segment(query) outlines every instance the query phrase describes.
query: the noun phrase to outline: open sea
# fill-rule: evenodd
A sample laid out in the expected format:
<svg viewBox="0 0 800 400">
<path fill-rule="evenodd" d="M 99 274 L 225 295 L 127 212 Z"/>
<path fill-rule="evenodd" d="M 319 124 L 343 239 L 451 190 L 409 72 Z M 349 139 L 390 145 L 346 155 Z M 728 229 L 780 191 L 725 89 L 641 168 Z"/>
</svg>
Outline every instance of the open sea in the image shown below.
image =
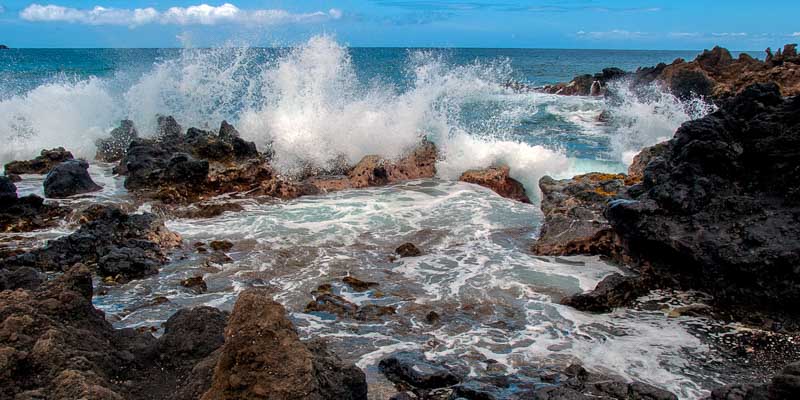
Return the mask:
<svg viewBox="0 0 800 400">
<path fill-rule="evenodd" d="M 324 168 L 344 159 L 354 164 L 366 155 L 398 156 L 426 137 L 441 150 L 436 179 L 302 198 L 286 202 L 241 200 L 245 211 L 202 220 L 170 219 L 166 226 L 182 235 L 188 248 L 196 241 L 231 240 L 235 245 L 228 263 L 210 265 L 197 253 L 177 257 L 156 276 L 109 288 L 93 301 L 117 327 L 158 326 L 180 307 L 208 305 L 230 310 L 240 290 L 253 286 L 271 287 L 277 300 L 286 306 L 303 337 L 325 336 L 343 358 L 357 363 L 367 373 L 371 398 L 380 399 L 392 390 L 377 370 L 378 359 L 398 349 L 423 349 L 430 358 L 461 366 L 475 375 L 486 374 L 490 358 L 508 373 L 524 374 L 526 369 L 580 361 L 590 368 L 660 386 L 690 400 L 731 379 L 722 355 L 713 350 L 703 321 L 693 317 L 667 318 L 670 305 L 621 309 L 606 315 L 587 314 L 557 304 L 562 296 L 593 288 L 598 281 L 618 268 L 593 257 L 538 257 L 529 251 L 542 223 L 537 182 L 544 174 L 562 178 L 589 171 L 622 172 L 640 149 L 671 137 L 678 125 L 714 110 L 702 98 L 682 102 L 656 88 L 635 97 L 623 81 L 613 86 L 611 100 L 510 91 L 508 81 L 539 86 L 614 67 L 630 70 L 680 58 L 693 59 L 698 51 L 347 48 L 328 36 L 317 36 L 295 46 L 281 49 L 248 48 L 178 49 L 0 49 L 0 163 L 34 157 L 41 149 L 61 146 L 90 161 L 93 178 L 105 188 L 101 192 L 64 202 L 133 202 L 109 165 L 93 162 L 96 139 L 106 136 L 124 117 L 133 120 L 142 136 L 153 134 L 157 114 L 172 115 L 185 127 L 218 127 L 222 119 L 233 123 L 246 139 L 275 149 L 274 168 L 289 176 L 310 165 Z M 336 292 L 356 304 L 394 305 L 398 313 L 379 322 L 338 320 L 327 315 L 302 313 L 316 286 L 332 282 Z M 512 176 L 523 183 L 535 204 L 528 205 L 501 198 L 489 190 L 456 181 L 463 171 L 497 164 L 509 165 Z M 392 261 L 387 256 L 403 242 L 415 242 L 424 252 L 423 256 Z M 344 275 L 381 283 L 377 290 L 357 294 L 340 282 Z M 183 279 L 202 274 L 210 289 L 198 295 L 177 284 Z M 42 192 L 42 176 L 26 176 L 18 186 L 21 194 Z M 76 226 L 66 224 L 56 229 L 22 235 L 42 240 L 70 233 Z M 424 322 L 430 310 L 442 316 L 439 324 Z M 1 242 L 14 243 L 10 234 L 0 234 Z M 170 302 L 154 304 L 156 297 L 167 297 Z M 611 116 L 611 122 L 601 122 L 601 112 Z"/>
</svg>

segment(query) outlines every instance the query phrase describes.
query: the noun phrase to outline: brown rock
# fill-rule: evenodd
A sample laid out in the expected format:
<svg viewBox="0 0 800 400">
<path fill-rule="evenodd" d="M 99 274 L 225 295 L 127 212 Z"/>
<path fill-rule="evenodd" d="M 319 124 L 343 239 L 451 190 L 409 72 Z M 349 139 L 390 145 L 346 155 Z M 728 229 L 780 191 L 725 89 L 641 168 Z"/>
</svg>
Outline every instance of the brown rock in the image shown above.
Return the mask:
<svg viewBox="0 0 800 400">
<path fill-rule="evenodd" d="M 352 289 L 358 292 L 363 292 L 371 289 L 380 285 L 376 282 L 370 282 L 361 280 L 351 276 L 344 277 L 341 281 L 351 287 Z"/>
<path fill-rule="evenodd" d="M 603 214 L 607 202 L 611 199 L 624 195 L 626 175 L 622 174 L 612 174 L 593 173 L 574 177 L 568 180 L 556 181 L 549 177 L 543 177 L 539 183 L 542 193 L 542 210 L 545 216 L 540 235 L 532 249 L 536 254 L 549 255 L 599 254 L 606 255 L 617 253 L 617 238 Z"/>
<path fill-rule="evenodd" d="M 249 289 L 239 296 L 226 329 L 225 341 L 214 371 L 212 386 L 203 396 L 203 400 L 248 399 L 308 399 L 313 400 L 332 399 L 366 399 L 366 384 L 363 372 L 352 366 L 344 365 L 322 345 L 318 343 L 305 344 L 301 342 L 283 307 L 270 299 L 265 291 Z"/>
<path fill-rule="evenodd" d="M 418 257 L 423 253 L 412 243 L 405 243 L 398 247 L 394 252 L 402 258 L 409 257 Z"/>
<path fill-rule="evenodd" d="M 225 240 L 221 240 L 223 241 L 210 241 L 209 246 L 212 250 L 217 251 L 226 252 L 231 250 L 234 246 L 232 242 Z"/>
<path fill-rule="evenodd" d="M 197 276 L 182 280 L 179 285 L 190 289 L 196 293 L 203 293 L 207 291 L 207 285 L 202 276 Z"/>
<path fill-rule="evenodd" d="M 519 182 L 509 176 L 509 168 L 505 166 L 501 167 L 494 167 L 481 170 L 470 170 L 463 173 L 459 179 L 461 181 L 479 185 L 490 189 L 502 196 L 510 199 L 530 204 L 530 200 L 526 194 L 524 186 Z"/>
<path fill-rule="evenodd" d="M 59 147 L 48 150 L 42 150 L 39 156 L 31 160 L 25 161 L 13 161 L 4 165 L 6 174 L 46 174 L 54 167 L 64 161 L 75 159 L 70 151 L 66 151 L 63 147 Z"/>
<path fill-rule="evenodd" d="M 643 149 L 634 158 L 628 170 L 628 174 L 625 180 L 625 185 L 630 185 L 641 182 L 644 176 L 644 171 L 647 165 L 653 160 L 658 157 L 662 157 L 668 153 L 670 145 L 669 142 L 663 142 Z"/>
</svg>

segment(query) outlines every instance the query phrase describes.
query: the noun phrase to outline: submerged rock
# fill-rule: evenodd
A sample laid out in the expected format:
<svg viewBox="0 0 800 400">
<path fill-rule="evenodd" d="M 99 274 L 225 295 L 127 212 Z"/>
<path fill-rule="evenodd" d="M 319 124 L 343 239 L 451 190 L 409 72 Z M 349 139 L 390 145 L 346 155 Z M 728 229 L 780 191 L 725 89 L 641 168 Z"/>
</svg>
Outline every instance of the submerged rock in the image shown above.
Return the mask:
<svg viewBox="0 0 800 400">
<path fill-rule="evenodd" d="M 50 150 L 42 150 L 39 156 L 32 160 L 24 161 L 15 161 L 5 164 L 4 169 L 6 175 L 13 174 L 46 174 L 54 167 L 62 162 L 74 159 L 73 154 L 62 147 L 58 147 Z"/>
<path fill-rule="evenodd" d="M 505 166 L 501 167 L 494 167 L 481 170 L 470 170 L 463 173 L 459 179 L 461 181 L 475 184 L 489 188 L 500 195 L 500 196 L 526 203 L 531 203 L 526 193 L 524 186 L 518 181 L 509 176 L 510 169 Z"/>
<path fill-rule="evenodd" d="M 77 262 L 96 264 L 98 274 L 104 277 L 120 277 L 126 280 L 137 278 L 157 272 L 158 268 L 166 262 L 166 252 L 182 243 L 180 237 L 166 228 L 161 219 L 151 214 L 129 215 L 114 207 L 109 207 L 95 219 L 82 225 L 77 231 L 67 236 L 50 241 L 42 248 L 0 261 L 0 266 L 29 266 L 51 271 L 65 271 Z"/>
<path fill-rule="evenodd" d="M 609 200 L 625 196 L 625 174 L 610 174 L 592 173 L 576 176 L 572 179 L 558 181 L 546 176 L 540 179 L 539 184 L 542 194 L 541 207 L 545 217 L 539 237 L 531 250 L 538 254 L 549 255 L 599 254 L 609 255 L 617 252 L 617 238 L 603 213 Z"/>
<path fill-rule="evenodd" d="M 345 365 L 320 342 L 305 343 L 301 342 L 283 307 L 271 300 L 266 292 L 249 288 L 239 296 L 226 329 L 225 341 L 215 368 L 211 387 L 203 396 L 203 400 L 244 399 L 309 399 L 354 400 L 367 398 L 367 388 L 364 373 L 352 365 Z"/>
<path fill-rule="evenodd" d="M 412 243 L 405 243 L 396 248 L 395 252 L 398 256 L 402 258 L 409 257 L 417 257 L 422 255 L 422 252 Z"/>
<path fill-rule="evenodd" d="M 70 196 L 98 191 L 103 188 L 94 182 L 88 172 L 89 165 L 86 161 L 80 160 L 70 160 L 62 163 L 53 168 L 47 175 L 44 181 L 44 192 L 47 198 L 65 198 Z"/>
</svg>

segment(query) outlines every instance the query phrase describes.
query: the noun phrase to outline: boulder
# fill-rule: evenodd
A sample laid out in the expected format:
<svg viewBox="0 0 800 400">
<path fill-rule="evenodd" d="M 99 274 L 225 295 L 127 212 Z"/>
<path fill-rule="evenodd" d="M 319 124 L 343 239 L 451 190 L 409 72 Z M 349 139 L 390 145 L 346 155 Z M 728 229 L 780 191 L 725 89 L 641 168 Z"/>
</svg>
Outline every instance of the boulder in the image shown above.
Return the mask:
<svg viewBox="0 0 800 400">
<path fill-rule="evenodd" d="M 86 161 L 80 160 L 68 160 L 54 167 L 47 175 L 44 181 L 44 192 L 47 198 L 65 198 L 70 196 L 98 191 L 103 189 L 94 182 L 88 172 L 89 165 Z"/>
<path fill-rule="evenodd" d="M 96 144 L 97 148 L 97 152 L 95 157 L 98 161 L 109 162 L 116 162 L 122 159 L 130 143 L 138 137 L 138 132 L 135 127 L 133 121 L 125 119 L 121 121 L 119 126 L 110 132 L 110 137 L 98 140 Z"/>
<path fill-rule="evenodd" d="M 409 386 L 413 389 L 433 389 L 442 388 L 454 385 L 461 381 L 461 377 L 446 367 L 427 360 L 424 354 L 420 352 L 397 352 L 383 359 L 379 362 L 379 369 L 388 379 L 397 385 L 402 390 Z"/>
<path fill-rule="evenodd" d="M 459 179 L 461 181 L 479 185 L 490 189 L 503 197 L 529 204 L 531 203 L 522 184 L 509 176 L 510 169 L 505 166 L 501 167 L 494 167 L 481 170 L 469 170 L 463 173 Z"/>
<path fill-rule="evenodd" d="M 228 312 L 221 311 L 212 307 L 201 306 L 190 309 L 182 309 L 175 313 L 163 324 L 164 333 L 159 339 L 157 344 L 159 356 L 162 360 L 183 363 L 187 360 L 200 360 L 210 355 L 224 344 L 225 337 L 224 335 L 229 316 Z"/>
<path fill-rule="evenodd" d="M 404 243 L 395 250 L 395 254 L 402 258 L 409 257 L 417 257 L 422 255 L 421 250 L 417 248 L 417 246 L 412 243 Z"/>
<path fill-rule="evenodd" d="M 594 290 L 586 293 L 581 293 L 566 297 L 561 300 L 561 304 L 567 305 L 582 311 L 595 312 L 609 312 L 616 308 L 628 305 L 641 296 L 647 294 L 648 290 L 646 285 L 640 281 L 639 277 L 624 276 L 615 273 L 606 277 L 600 281 Z"/>
<path fill-rule="evenodd" d="M 301 342 L 283 307 L 270 299 L 265 291 L 250 289 L 241 293 L 235 305 L 225 332 L 225 341 L 215 368 L 211 387 L 201 398 L 205 400 L 244 399 L 359 399 L 367 399 L 367 389 L 364 373 L 354 366 L 343 364 L 336 356 L 328 352 L 322 343 L 309 344 Z"/>
<path fill-rule="evenodd" d="M 622 174 L 592 173 L 573 177 L 572 179 L 558 181 L 546 176 L 540 179 L 539 184 L 542 194 L 541 207 L 545 218 L 538 238 L 532 249 L 536 254 L 549 255 L 597 254 L 608 255 L 617 253 L 617 238 L 603 213 L 609 200 L 625 196 L 626 189 L 625 184 L 626 176 Z"/>
<path fill-rule="evenodd" d="M 5 164 L 4 169 L 6 175 L 11 174 L 46 174 L 54 167 L 62 162 L 74 159 L 73 154 L 62 147 L 58 147 L 50 150 L 42 150 L 39 156 L 34 159 L 26 161 L 15 161 Z"/>
</svg>

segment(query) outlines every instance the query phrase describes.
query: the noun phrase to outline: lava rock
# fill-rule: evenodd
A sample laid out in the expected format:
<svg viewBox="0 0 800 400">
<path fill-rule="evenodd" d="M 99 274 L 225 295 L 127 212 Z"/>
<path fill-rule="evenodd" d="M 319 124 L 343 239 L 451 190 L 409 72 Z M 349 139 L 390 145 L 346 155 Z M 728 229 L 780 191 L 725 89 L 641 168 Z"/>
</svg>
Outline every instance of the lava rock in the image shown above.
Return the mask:
<svg viewBox="0 0 800 400">
<path fill-rule="evenodd" d="M 212 250 L 217 251 L 226 252 L 231 250 L 234 246 L 235 245 L 231 242 L 226 240 L 218 240 L 214 241 L 210 241 L 209 246 Z"/>
<path fill-rule="evenodd" d="M 14 184 L 8 177 L 0 176 L 0 232 L 22 232 L 40 229 L 52 226 L 69 213 L 69 209 L 55 204 L 46 204 L 42 198 L 33 194 L 19 198 Z"/>
<path fill-rule="evenodd" d="M 329 399 L 358 400 L 367 398 L 367 388 L 364 373 L 354 366 L 344 364 L 320 343 L 308 344 L 301 342 L 283 307 L 271 300 L 264 290 L 248 289 L 240 294 L 232 312 L 225 334 L 225 341 L 214 371 L 212 386 L 203 396 L 203 400 L 246 399 Z"/>
<path fill-rule="evenodd" d="M 642 283 L 639 277 L 624 276 L 615 273 L 606 277 L 600 281 L 594 290 L 587 293 L 582 293 L 566 297 L 561 300 L 561 304 L 567 305 L 582 311 L 599 312 L 610 312 L 615 308 L 628 305 L 636 299 L 648 292 L 646 285 Z"/>
<path fill-rule="evenodd" d="M 348 285 L 354 290 L 358 292 L 364 292 L 369 290 L 380 285 L 376 282 L 370 282 L 361 280 L 351 276 L 347 276 L 342 279 L 342 282 Z"/>
<path fill-rule="evenodd" d="M 58 147 L 50 150 L 42 150 L 39 156 L 32 160 L 24 161 L 15 161 L 5 164 L 4 169 L 6 175 L 11 174 L 47 174 L 52 168 L 61 163 L 67 161 L 74 159 L 73 154 L 62 147 Z"/>
<path fill-rule="evenodd" d="M 229 316 L 228 312 L 221 311 L 215 308 L 202 306 L 189 309 L 181 309 L 170 317 L 164 324 L 164 333 L 158 340 L 159 357 L 164 360 L 179 359 L 183 362 L 187 359 L 198 360 L 208 356 L 223 345 L 225 338 L 224 334 Z"/>
<path fill-rule="evenodd" d="M 412 243 L 405 243 L 398 247 L 395 251 L 396 254 L 402 258 L 409 257 L 417 257 L 422 255 L 422 252 Z"/>
<path fill-rule="evenodd" d="M 494 167 L 481 170 L 470 170 L 463 173 L 459 179 L 461 181 L 479 185 L 490 189 L 497 193 L 503 197 L 529 204 L 531 203 L 526 193 L 523 185 L 518 181 L 509 176 L 510 169 L 506 166 L 501 167 Z"/>
<path fill-rule="evenodd" d="M 94 182 L 88 172 L 89 165 L 86 161 L 80 160 L 70 160 L 62 163 L 53 168 L 47 175 L 44 181 L 44 192 L 47 198 L 65 198 L 74 195 L 94 192 L 103 189 Z"/>
<path fill-rule="evenodd" d="M 95 158 L 100 161 L 109 162 L 115 162 L 121 160 L 131 142 L 138 137 L 138 132 L 134 125 L 133 121 L 125 119 L 121 121 L 119 126 L 110 132 L 110 137 L 98 140 L 96 144 L 97 148 L 97 152 Z"/>
<path fill-rule="evenodd" d="M 460 382 L 462 379 L 446 367 L 428 361 L 422 352 L 399 352 L 382 359 L 379 363 L 379 368 L 384 375 L 391 381 L 399 385 L 407 385 L 417 389 L 433 389 L 442 388 L 454 385 Z"/>
<path fill-rule="evenodd" d="M 197 276 L 182 280 L 180 283 L 181 286 L 191 289 L 194 292 L 198 294 L 203 293 L 207 291 L 207 285 L 202 276 Z"/>
</svg>

